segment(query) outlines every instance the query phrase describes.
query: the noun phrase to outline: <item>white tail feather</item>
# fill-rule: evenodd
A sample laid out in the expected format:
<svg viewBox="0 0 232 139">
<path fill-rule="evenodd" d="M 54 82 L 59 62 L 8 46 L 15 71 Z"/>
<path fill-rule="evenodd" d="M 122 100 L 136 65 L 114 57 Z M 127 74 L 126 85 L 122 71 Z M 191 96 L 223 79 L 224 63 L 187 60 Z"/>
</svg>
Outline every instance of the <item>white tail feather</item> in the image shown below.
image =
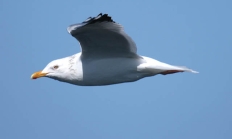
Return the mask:
<svg viewBox="0 0 232 139">
<path fill-rule="evenodd" d="M 177 67 L 184 71 L 194 73 L 200 73 L 196 71 L 195 71 L 184 66 L 175 66 Z"/>
</svg>

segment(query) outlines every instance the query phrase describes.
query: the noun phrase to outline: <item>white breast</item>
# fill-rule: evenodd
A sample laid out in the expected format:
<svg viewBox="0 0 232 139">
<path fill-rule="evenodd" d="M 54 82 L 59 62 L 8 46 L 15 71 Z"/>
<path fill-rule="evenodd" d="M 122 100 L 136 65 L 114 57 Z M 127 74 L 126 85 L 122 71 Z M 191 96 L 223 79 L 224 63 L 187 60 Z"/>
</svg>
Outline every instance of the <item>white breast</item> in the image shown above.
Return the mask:
<svg viewBox="0 0 232 139">
<path fill-rule="evenodd" d="M 82 74 L 82 80 L 77 80 L 74 84 L 83 85 L 103 85 L 119 83 L 126 82 L 135 81 L 147 75 L 143 74 L 145 73 L 138 72 L 137 68 L 140 64 L 144 62 L 142 59 L 132 58 L 104 58 L 104 59 L 84 60 L 78 61 L 82 63 L 78 63 L 77 65 L 82 65 L 78 68 L 82 67 L 82 71 L 80 69 L 78 74 Z"/>
</svg>

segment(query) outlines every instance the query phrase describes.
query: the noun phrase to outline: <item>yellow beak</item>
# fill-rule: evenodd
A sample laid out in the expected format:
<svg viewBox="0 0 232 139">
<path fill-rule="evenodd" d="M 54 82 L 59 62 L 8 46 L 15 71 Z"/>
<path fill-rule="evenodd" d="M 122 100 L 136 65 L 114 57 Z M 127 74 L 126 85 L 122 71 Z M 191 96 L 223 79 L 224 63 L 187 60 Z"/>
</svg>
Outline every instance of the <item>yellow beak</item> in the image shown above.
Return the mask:
<svg viewBox="0 0 232 139">
<path fill-rule="evenodd" d="M 46 76 L 48 74 L 46 73 L 42 73 L 42 71 L 37 71 L 39 72 L 36 72 L 31 75 L 31 79 L 35 79 Z"/>
</svg>

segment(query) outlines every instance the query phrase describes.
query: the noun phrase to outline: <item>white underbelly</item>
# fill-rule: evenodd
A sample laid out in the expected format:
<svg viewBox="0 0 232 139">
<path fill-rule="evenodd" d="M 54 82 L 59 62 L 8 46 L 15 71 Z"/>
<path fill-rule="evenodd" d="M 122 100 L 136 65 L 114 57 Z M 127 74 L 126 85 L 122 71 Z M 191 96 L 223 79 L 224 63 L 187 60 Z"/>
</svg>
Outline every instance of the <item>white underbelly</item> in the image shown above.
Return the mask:
<svg viewBox="0 0 232 139">
<path fill-rule="evenodd" d="M 80 81 L 76 82 L 80 85 L 102 85 L 113 84 L 118 83 L 135 81 L 146 76 L 144 73 L 138 72 L 137 68 L 142 62 L 143 64 L 143 60 L 131 58 L 117 58 L 115 59 L 103 59 L 91 61 L 82 61 L 83 77 L 82 81 Z"/>
</svg>

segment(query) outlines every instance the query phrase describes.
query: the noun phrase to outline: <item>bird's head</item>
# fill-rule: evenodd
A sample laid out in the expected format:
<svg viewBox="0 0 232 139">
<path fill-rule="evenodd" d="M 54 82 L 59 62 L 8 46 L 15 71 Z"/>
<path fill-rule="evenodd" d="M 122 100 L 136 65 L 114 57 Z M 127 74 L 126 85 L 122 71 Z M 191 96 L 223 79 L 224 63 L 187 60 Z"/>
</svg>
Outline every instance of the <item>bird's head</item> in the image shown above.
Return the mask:
<svg viewBox="0 0 232 139">
<path fill-rule="evenodd" d="M 36 79 L 42 77 L 48 77 L 57 80 L 67 82 L 73 78 L 75 74 L 75 70 L 73 63 L 73 59 L 75 58 L 69 57 L 66 58 L 58 59 L 50 62 L 45 68 L 41 71 L 36 72 L 31 75 L 31 79 Z"/>
</svg>

